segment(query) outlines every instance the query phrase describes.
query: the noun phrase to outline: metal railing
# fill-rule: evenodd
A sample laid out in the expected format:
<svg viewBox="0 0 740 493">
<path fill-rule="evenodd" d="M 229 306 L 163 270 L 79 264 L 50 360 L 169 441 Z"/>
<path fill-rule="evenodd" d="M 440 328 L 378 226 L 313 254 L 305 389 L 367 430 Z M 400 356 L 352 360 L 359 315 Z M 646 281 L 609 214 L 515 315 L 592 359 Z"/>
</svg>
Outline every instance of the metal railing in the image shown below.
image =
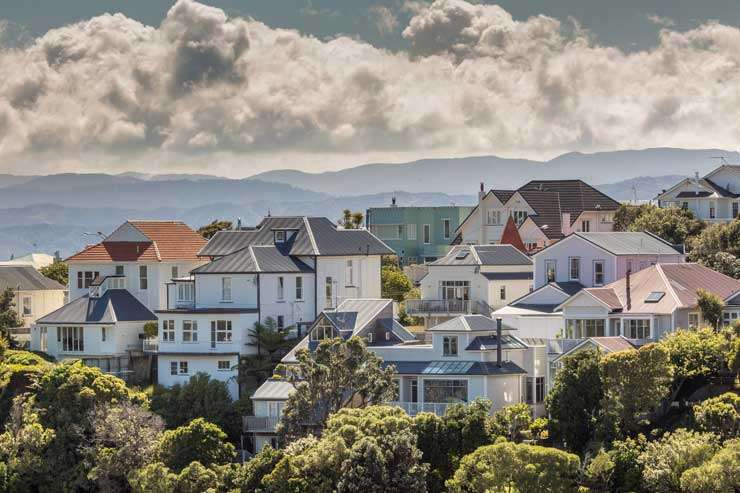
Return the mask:
<svg viewBox="0 0 740 493">
<path fill-rule="evenodd" d="M 143 340 L 142 348 L 144 352 L 154 352 L 154 353 L 158 352 L 159 343 L 158 338 L 148 338 Z"/>
<path fill-rule="evenodd" d="M 423 403 L 413 402 L 406 402 L 394 401 L 392 402 L 388 402 L 389 405 L 400 407 L 410 416 L 414 416 L 422 412 L 429 412 L 439 416 L 443 416 L 449 407 L 458 404 L 468 405 L 464 402 L 456 403 L 433 403 L 427 402 Z"/>
<path fill-rule="evenodd" d="M 419 314 L 438 313 L 448 313 L 465 314 L 470 313 L 471 303 L 469 300 L 457 300 L 453 299 L 443 300 L 415 299 L 406 300 L 406 312 L 411 315 Z"/>
<path fill-rule="evenodd" d="M 256 416 L 243 416 L 243 428 L 245 432 L 275 432 L 277 426 L 280 420 L 280 417 Z"/>
</svg>

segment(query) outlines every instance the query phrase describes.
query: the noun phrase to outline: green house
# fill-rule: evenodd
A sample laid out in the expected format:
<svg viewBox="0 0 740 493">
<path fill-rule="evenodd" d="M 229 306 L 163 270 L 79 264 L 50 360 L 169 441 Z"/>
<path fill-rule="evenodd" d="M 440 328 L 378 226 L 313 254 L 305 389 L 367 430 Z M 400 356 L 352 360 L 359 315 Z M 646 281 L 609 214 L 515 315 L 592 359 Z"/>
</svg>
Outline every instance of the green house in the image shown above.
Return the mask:
<svg viewBox="0 0 740 493">
<path fill-rule="evenodd" d="M 395 206 L 395 199 L 391 207 L 379 207 L 369 208 L 366 212 L 366 222 L 368 229 L 395 251 L 403 265 L 407 265 L 432 261 L 446 255 L 455 236 L 455 231 L 459 225 L 472 210 L 472 206 L 407 207 Z"/>
</svg>

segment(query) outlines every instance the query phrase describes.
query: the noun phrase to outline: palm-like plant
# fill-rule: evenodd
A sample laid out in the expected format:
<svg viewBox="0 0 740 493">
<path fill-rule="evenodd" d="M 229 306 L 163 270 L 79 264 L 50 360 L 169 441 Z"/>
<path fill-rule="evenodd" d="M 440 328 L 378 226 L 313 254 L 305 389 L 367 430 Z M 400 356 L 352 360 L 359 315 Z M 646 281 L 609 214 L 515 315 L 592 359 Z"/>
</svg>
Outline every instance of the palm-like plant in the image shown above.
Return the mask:
<svg viewBox="0 0 740 493">
<path fill-rule="evenodd" d="M 257 386 L 271 377 L 284 351 L 290 347 L 291 342 L 286 339 L 291 327 L 279 331 L 273 318 L 267 318 L 264 323 L 256 322 L 253 328 L 248 331 L 250 341 L 246 344 L 257 348 L 257 355 L 247 357 L 242 359 L 242 366 L 240 374 L 243 380 L 250 378 L 256 380 Z"/>
</svg>

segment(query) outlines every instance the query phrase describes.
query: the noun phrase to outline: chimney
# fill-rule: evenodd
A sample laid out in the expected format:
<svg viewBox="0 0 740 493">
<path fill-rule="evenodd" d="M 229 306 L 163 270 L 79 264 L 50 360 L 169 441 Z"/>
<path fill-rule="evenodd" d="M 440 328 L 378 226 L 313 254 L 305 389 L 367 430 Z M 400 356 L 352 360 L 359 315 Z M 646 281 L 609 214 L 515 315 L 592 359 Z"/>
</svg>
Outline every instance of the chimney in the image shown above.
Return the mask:
<svg viewBox="0 0 740 493">
<path fill-rule="evenodd" d="M 484 187 L 484 182 L 480 182 L 480 186 L 478 196 L 480 201 L 484 196 L 485 194 Z"/>
<path fill-rule="evenodd" d="M 496 319 L 496 327 L 497 349 L 497 367 L 502 368 L 502 318 L 498 317 Z"/>
<path fill-rule="evenodd" d="M 571 226 L 570 213 L 566 212 L 564 212 L 561 216 L 561 231 L 564 236 L 565 236 L 569 235 L 572 231 Z"/>
<path fill-rule="evenodd" d="M 397 206 L 395 194 L 392 198 L 391 203 L 391 207 L 395 207 Z"/>
<path fill-rule="evenodd" d="M 625 282 L 626 282 L 626 298 L 627 310 L 631 310 L 631 270 L 627 270 Z"/>
<path fill-rule="evenodd" d="M 237 220 L 237 230 L 241 230 L 242 228 L 242 222 L 240 217 L 238 217 Z"/>
<path fill-rule="evenodd" d="M 479 244 L 486 244 L 487 233 L 486 222 L 486 211 L 483 206 L 483 200 L 485 196 L 484 186 L 484 182 L 480 182 L 480 186 L 478 194 L 478 212 L 480 221 L 480 225 Z"/>
</svg>

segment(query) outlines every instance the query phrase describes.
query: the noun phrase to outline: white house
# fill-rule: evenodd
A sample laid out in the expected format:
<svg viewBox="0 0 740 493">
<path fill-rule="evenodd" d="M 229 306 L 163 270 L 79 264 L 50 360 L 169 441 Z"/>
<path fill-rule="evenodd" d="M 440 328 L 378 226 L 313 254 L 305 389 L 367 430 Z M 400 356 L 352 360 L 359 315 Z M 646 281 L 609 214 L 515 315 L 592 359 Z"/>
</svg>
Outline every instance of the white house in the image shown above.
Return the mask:
<svg viewBox="0 0 740 493">
<path fill-rule="evenodd" d="M 453 318 L 428 330 L 430 342 L 424 343 L 417 340 L 394 319 L 391 300 L 348 300 L 333 310 L 324 311 L 316 320 L 309 333 L 282 361 L 287 364 L 295 363 L 295 352 L 302 347 L 312 351 L 322 339 L 338 337 L 346 339 L 353 336 L 366 338 L 368 348 L 384 359 L 384 364 L 395 367 L 398 394 L 392 404 L 402 407 L 411 415 L 424 411 L 443 414 L 452 403 L 469 403 L 479 397 L 491 398 L 494 411 L 505 406 L 521 402 L 531 403 L 535 416 L 542 416 L 548 368 L 546 346 L 542 344 L 521 339 L 508 327 L 497 327 L 496 321 L 482 315 L 464 315 Z M 274 442 L 274 431 L 284 404 L 293 388 L 282 380 L 268 380 L 253 394 L 255 416 L 245 418 L 245 430 L 254 437 L 255 450 L 260 450 L 264 444 Z"/>
<path fill-rule="evenodd" d="M 533 282 L 533 269 L 531 259 L 512 245 L 499 244 L 497 245 L 457 245 L 444 257 L 427 265 L 428 273 L 420 282 L 421 300 L 407 300 L 406 309 L 409 314 L 424 317 L 425 327 L 432 327 L 457 315 L 479 313 L 489 316 L 491 311 L 504 306 L 532 290 Z"/>
<path fill-rule="evenodd" d="M 227 383 L 234 399 L 240 394 L 237 381 L 239 357 L 257 353 L 249 333 L 258 321 L 263 323 L 269 318 L 275 321 L 278 331 L 294 327 L 298 335 L 304 333 L 322 309 L 339 305 L 345 299 L 357 296 L 380 297 L 380 274 L 381 256 L 394 253 L 367 230 L 343 230 L 325 218 L 301 217 L 267 217 L 255 228 L 218 232 L 197 254 L 210 262 L 191 270 L 188 276 L 174 279 L 166 285 L 166 307 L 156 310 L 160 321 L 157 341 L 149 341 L 144 349 L 158 353 L 158 383 L 167 386 L 186 381 L 196 372 L 204 372 Z"/>
<path fill-rule="evenodd" d="M 677 207 L 691 210 L 697 218 L 710 222 L 727 222 L 737 218 L 740 207 L 740 166 L 724 164 L 700 178 L 698 172 L 693 177 L 684 179 L 669 189 L 664 191 L 656 197 L 660 207 Z"/>
<path fill-rule="evenodd" d="M 10 333 L 19 344 L 27 346 L 30 342 L 30 328 L 37 319 L 61 307 L 64 303 L 65 287 L 57 282 L 42 275 L 31 265 L 0 265 L 0 293 L 9 288 L 13 290 L 14 296 L 15 309 L 22 322 L 21 327 L 8 329 Z"/>
<path fill-rule="evenodd" d="M 551 244 L 576 231 L 591 232 L 613 231 L 613 216 L 619 207 L 619 203 L 580 180 L 533 180 L 516 190 L 491 190 L 485 193 L 482 182 L 478 197 L 478 204 L 456 230 L 457 235 L 453 243 L 474 244 L 493 244 L 500 243 L 508 217 L 513 217 L 518 228 L 520 235 L 528 250 L 535 250 Z"/>
</svg>

